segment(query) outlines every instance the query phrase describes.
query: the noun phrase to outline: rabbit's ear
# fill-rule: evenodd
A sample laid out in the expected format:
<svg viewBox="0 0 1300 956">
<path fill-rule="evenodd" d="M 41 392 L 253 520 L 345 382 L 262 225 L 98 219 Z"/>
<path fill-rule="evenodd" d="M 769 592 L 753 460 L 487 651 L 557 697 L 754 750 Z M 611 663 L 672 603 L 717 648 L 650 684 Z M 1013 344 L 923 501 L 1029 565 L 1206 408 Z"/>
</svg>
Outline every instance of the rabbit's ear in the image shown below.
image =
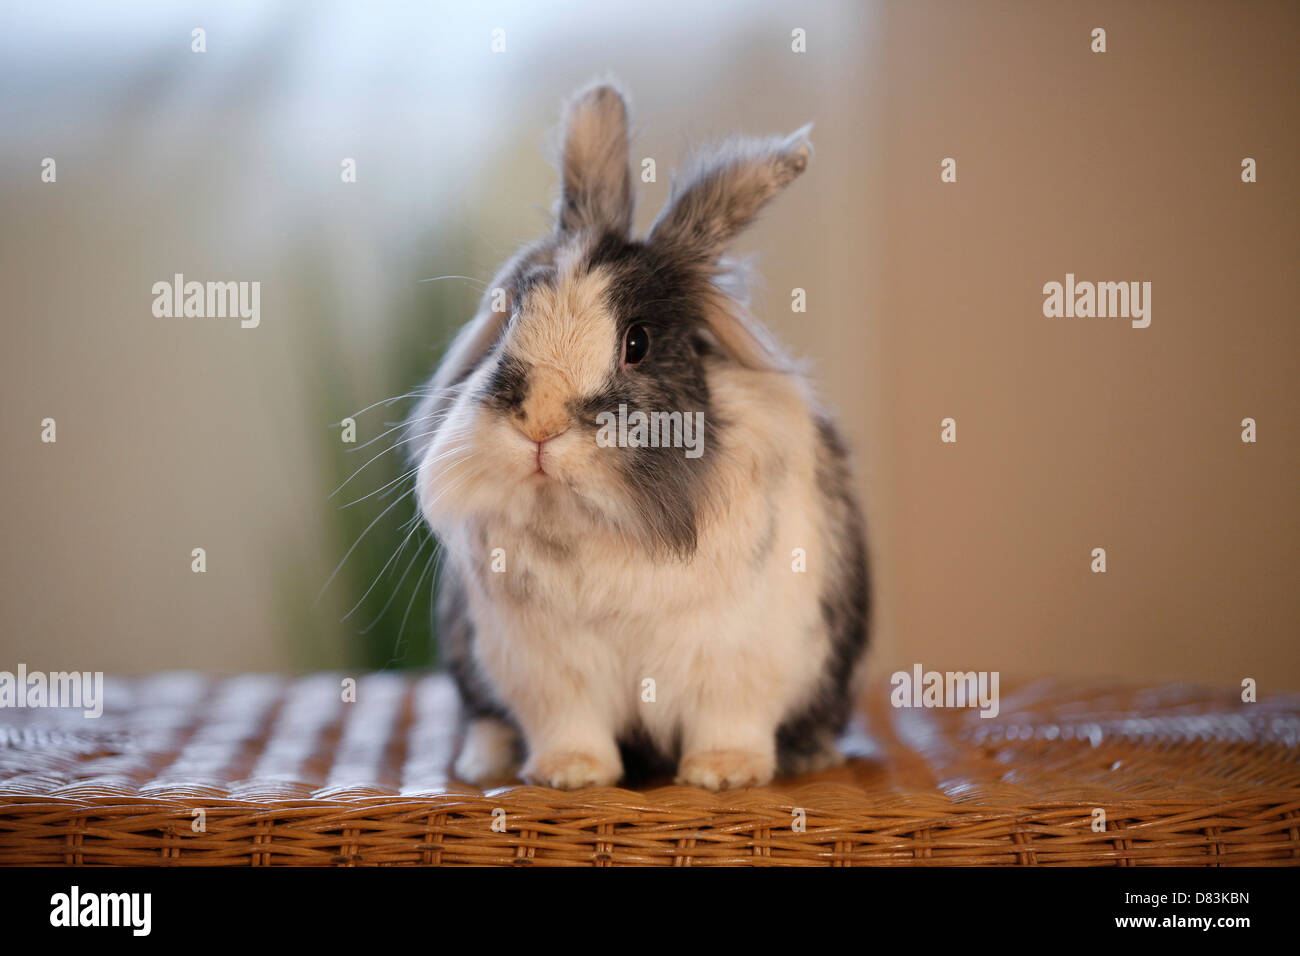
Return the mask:
<svg viewBox="0 0 1300 956">
<path fill-rule="evenodd" d="M 707 266 L 715 264 L 733 238 L 751 223 L 763 206 L 805 169 L 812 152 L 809 124 L 786 137 L 737 138 L 695 158 L 688 170 L 673 185 L 668 202 L 651 229 L 649 241 L 683 259 Z"/>
<path fill-rule="evenodd" d="M 624 97 L 613 85 L 603 83 L 584 88 L 572 98 L 566 112 L 561 163 L 562 189 L 557 218 L 557 229 L 562 232 L 590 229 L 627 236 L 630 230 L 634 204 L 628 142 L 628 112 Z"/>
</svg>

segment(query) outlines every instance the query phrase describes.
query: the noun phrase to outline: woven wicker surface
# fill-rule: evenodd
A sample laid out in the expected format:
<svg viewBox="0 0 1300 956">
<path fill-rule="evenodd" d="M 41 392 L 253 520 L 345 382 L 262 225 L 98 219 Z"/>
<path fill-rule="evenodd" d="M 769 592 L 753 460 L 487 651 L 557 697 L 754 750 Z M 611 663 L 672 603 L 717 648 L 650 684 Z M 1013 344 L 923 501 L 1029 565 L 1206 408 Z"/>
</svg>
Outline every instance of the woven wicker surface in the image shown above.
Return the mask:
<svg viewBox="0 0 1300 956">
<path fill-rule="evenodd" d="M 356 703 L 342 703 L 339 674 L 288 680 L 256 675 L 217 681 L 188 673 L 108 683 L 104 716 L 88 721 L 78 711 L 0 710 L 0 864 L 251 865 L 480 864 L 571 865 L 875 865 L 964 864 L 1171 865 L 1300 864 L 1300 695 L 1281 695 L 1244 705 L 1232 695 L 1181 686 L 1136 689 L 1039 683 L 1002 696 L 1000 716 L 987 720 L 968 710 L 891 709 L 880 687 L 847 741 L 855 759 L 832 771 L 721 794 L 670 785 L 638 791 L 605 787 L 571 793 L 517 785 L 482 792 L 448 778 L 455 742 L 455 692 L 444 678 L 375 674 L 360 679 Z M 1104 832 L 1093 828 L 1097 810 L 1104 811 Z"/>
</svg>

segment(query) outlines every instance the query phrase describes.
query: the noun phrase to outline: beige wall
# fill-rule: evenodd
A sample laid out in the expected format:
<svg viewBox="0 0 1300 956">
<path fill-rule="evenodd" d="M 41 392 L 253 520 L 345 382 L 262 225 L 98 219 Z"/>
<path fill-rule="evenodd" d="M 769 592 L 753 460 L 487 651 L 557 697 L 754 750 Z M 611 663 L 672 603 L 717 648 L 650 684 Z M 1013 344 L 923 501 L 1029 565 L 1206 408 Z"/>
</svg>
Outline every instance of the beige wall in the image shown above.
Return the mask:
<svg viewBox="0 0 1300 956">
<path fill-rule="evenodd" d="M 358 405 L 386 397 L 409 383 L 392 371 L 392 354 L 422 349 L 432 363 L 446 330 L 397 323 L 400 310 L 469 309 L 474 287 L 417 281 L 440 273 L 486 277 L 515 244 L 543 229 L 554 176 L 539 155 L 560 97 L 593 74 L 613 70 L 632 93 L 638 128 L 633 154 L 657 158 L 660 182 L 644 185 L 637 222 L 647 225 L 666 194 L 668 167 L 696 137 L 789 130 L 814 119 L 815 163 L 743 244 L 761 255 L 757 310 L 812 366 L 858 451 L 877 574 L 877 671 L 909 666 L 1237 682 L 1242 676 L 1300 688 L 1300 499 L 1297 495 L 1300 335 L 1295 307 L 1298 14 L 1294 4 L 843 3 L 673 4 L 611 15 L 606 4 L 545 17 L 522 6 L 376 16 L 343 10 L 261 16 L 226 7 L 125 21 L 25 13 L 4 39 L 2 112 L 0 270 L 5 316 L 0 668 L 303 668 L 355 662 L 354 637 L 333 623 L 361 594 L 337 588 L 314 613 L 309 604 L 347 546 L 335 536 L 327 425 Z M 150 285 L 179 271 L 202 278 L 262 281 L 262 327 L 152 318 Z M 1045 319 L 1040 288 L 1070 271 L 1082 279 L 1152 282 L 1152 326 L 1137 330 L 1116 319 Z M 189 29 L 208 27 L 209 53 L 189 53 Z M 338 183 L 343 156 L 358 157 L 359 183 Z M 486 52 L 491 27 L 507 29 L 507 54 Z M 39 160 L 58 158 L 58 184 L 39 182 Z M 39 443 L 39 421 L 58 418 L 58 444 Z M 210 572 L 189 572 L 193 546 L 208 548 Z M 790 313 L 791 288 L 807 289 L 809 313 Z M 808 53 L 789 52 L 791 28 L 808 30 Z M 1259 182 L 1239 181 L 1243 156 L 1258 160 Z M 1107 29 L 1107 53 L 1089 52 L 1089 30 Z M 939 421 L 957 419 L 957 444 L 939 442 Z M 1093 547 L 1107 549 L 1108 573 L 1088 571 Z M 958 182 L 939 182 L 941 158 L 957 159 Z M 1259 421 L 1257 444 L 1238 440 L 1245 416 Z"/>
<path fill-rule="evenodd" d="M 876 172 L 885 183 L 884 332 L 872 346 L 890 357 L 889 417 L 879 447 L 891 470 L 891 498 L 872 502 L 890 525 L 883 559 L 891 570 L 881 659 L 911 659 L 1020 673 L 1059 672 L 1300 684 L 1300 449 L 1295 422 L 1300 396 L 1300 333 L 1293 289 L 1300 234 L 1296 213 L 1298 8 L 1288 4 L 1119 4 L 892 5 L 880 22 L 886 52 L 875 68 L 886 105 Z M 1121 319 L 1044 319 L 1040 289 L 1069 272 L 1095 280 L 1151 280 L 1151 327 L 1136 330 Z M 958 419 L 958 444 L 940 445 L 937 424 L 946 415 Z M 940 184 L 935 161 L 957 157 L 958 183 Z M 1095 25 L 1107 28 L 1108 52 L 1093 55 L 1086 40 Z M 1089 572 L 1093 547 L 1107 549 L 1107 574 Z M 1241 159 L 1257 159 L 1259 182 L 1240 182 Z M 1242 444 L 1240 421 L 1257 419 L 1259 443 Z"/>
</svg>

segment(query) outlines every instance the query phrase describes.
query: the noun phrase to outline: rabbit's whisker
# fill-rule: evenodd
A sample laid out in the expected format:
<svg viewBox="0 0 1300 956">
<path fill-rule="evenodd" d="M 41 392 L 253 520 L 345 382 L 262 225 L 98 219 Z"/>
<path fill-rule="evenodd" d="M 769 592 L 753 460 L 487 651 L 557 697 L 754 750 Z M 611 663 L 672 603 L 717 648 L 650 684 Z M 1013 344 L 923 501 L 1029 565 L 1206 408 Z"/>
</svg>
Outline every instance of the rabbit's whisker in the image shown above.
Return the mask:
<svg viewBox="0 0 1300 956">
<path fill-rule="evenodd" d="M 337 488 L 329 495 L 327 500 L 332 499 L 362 471 L 372 463 L 398 447 L 411 441 L 434 434 L 437 430 L 436 428 L 427 432 L 409 436 L 394 443 L 383 451 L 377 454 L 366 462 L 355 471 Z"/>
<path fill-rule="evenodd" d="M 420 386 L 406 393 L 375 402 L 351 414 L 346 418 L 354 418 L 368 411 L 381 405 L 389 406 L 403 399 L 416 396 L 422 396 L 431 393 L 432 389 L 428 386 Z M 338 422 L 331 423 L 331 427 L 342 427 L 342 419 Z"/>
<path fill-rule="evenodd" d="M 416 419 L 393 424 L 380 434 L 369 440 L 352 448 L 346 449 L 349 454 L 368 447 L 393 432 L 405 427 L 414 427 L 418 424 L 428 424 L 432 422 L 436 423 L 441 421 L 445 418 L 449 410 L 437 414 L 426 416 Z"/>
<path fill-rule="evenodd" d="M 406 534 L 398 548 L 378 572 L 371 584 L 352 608 L 341 618 L 340 622 L 348 620 L 364 602 L 377 585 L 389 568 L 404 550 L 410 539 L 421 527 L 420 523 L 416 520 L 405 523 L 402 529 L 408 524 L 412 525 L 410 529 Z M 418 510 L 414 516 L 417 520 L 419 516 Z"/>
<path fill-rule="evenodd" d="M 417 465 L 398 477 L 393 479 L 377 489 L 344 505 L 340 506 L 340 510 L 348 508 L 368 499 L 405 480 L 414 476 L 420 467 Z"/>
<path fill-rule="evenodd" d="M 433 564 L 443 551 L 440 545 L 436 545 L 425 565 L 413 588 L 412 593 L 402 618 L 394 648 L 394 656 L 401 645 L 406 624 L 424 578 L 428 574 L 430 567 L 434 565 L 434 575 L 430 582 L 431 591 L 433 587 L 433 580 L 437 575 L 437 566 Z"/>
<path fill-rule="evenodd" d="M 325 591 L 337 576 L 348 559 L 364 538 L 383 517 L 405 498 L 415 492 L 414 486 L 391 503 L 364 529 L 345 554 L 319 592 L 312 606 L 318 604 Z"/>
<path fill-rule="evenodd" d="M 421 283 L 446 280 L 447 279 L 459 279 L 468 281 L 476 284 L 485 290 L 488 284 L 482 280 L 472 277 L 461 275 L 445 275 L 416 280 Z"/>
<path fill-rule="evenodd" d="M 403 573 L 393 586 L 390 596 L 373 620 L 359 632 L 363 635 L 369 633 L 383 617 L 399 593 L 402 584 L 416 563 L 421 553 L 432 538 L 431 535 L 422 540 Z"/>
</svg>

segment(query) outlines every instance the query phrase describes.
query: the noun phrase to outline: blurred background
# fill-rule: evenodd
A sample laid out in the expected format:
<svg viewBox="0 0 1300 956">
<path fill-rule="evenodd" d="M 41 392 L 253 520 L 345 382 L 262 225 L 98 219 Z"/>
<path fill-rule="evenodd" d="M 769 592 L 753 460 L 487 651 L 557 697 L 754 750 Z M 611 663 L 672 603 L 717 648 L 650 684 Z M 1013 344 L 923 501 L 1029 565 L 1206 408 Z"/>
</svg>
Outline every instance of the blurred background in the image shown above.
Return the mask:
<svg viewBox="0 0 1300 956">
<path fill-rule="evenodd" d="M 387 453 L 408 398 L 358 413 L 357 443 L 342 443 L 338 421 L 420 384 L 504 257 L 546 230 L 556 179 L 547 157 L 563 97 L 595 75 L 614 74 L 633 98 L 633 159 L 655 158 L 658 182 L 639 184 L 638 228 L 646 228 L 667 195 L 670 171 L 689 143 L 734 132 L 786 132 L 814 120 L 815 162 L 739 246 L 760 256 L 754 310 L 811 367 L 855 449 L 876 571 L 875 669 L 1001 670 L 1004 680 L 1047 674 L 1300 686 L 1300 326 L 1297 308 L 1300 9 L 1295 3 L 661 2 L 651 4 L 58 3 L 6 4 L 0 15 L 0 268 L 4 329 L 0 670 L 217 671 L 426 666 L 433 662 L 429 613 L 432 544 L 410 526 L 400 447 Z M 1041 286 L 1070 272 L 1089 280 L 1152 282 L 1152 324 L 1043 317 Z M 155 318 L 151 286 L 178 273 L 193 281 L 260 281 L 261 326 L 244 330 L 237 319 Z M 958 443 L 940 443 L 940 421 L 956 419 Z M 1258 421 L 1258 443 L 1240 441 L 1242 418 Z M 1257 160 L 1258 183 L 1241 182 L 1242 158 Z M 957 160 L 957 183 L 939 181 L 944 157 Z M 1107 549 L 1107 573 L 1090 572 L 1095 547 Z M 807 313 L 791 312 L 793 288 L 807 290 Z M 1093 28 L 1107 30 L 1107 52 L 1090 51 Z M 56 419 L 57 442 L 41 443 L 44 418 Z M 193 548 L 206 549 L 207 572 L 191 571 Z M 191 52 L 193 29 L 205 30 L 206 53 Z M 56 160 L 56 182 L 41 181 L 44 158 Z M 794 29 L 806 31 L 806 53 L 791 51 Z"/>
</svg>

